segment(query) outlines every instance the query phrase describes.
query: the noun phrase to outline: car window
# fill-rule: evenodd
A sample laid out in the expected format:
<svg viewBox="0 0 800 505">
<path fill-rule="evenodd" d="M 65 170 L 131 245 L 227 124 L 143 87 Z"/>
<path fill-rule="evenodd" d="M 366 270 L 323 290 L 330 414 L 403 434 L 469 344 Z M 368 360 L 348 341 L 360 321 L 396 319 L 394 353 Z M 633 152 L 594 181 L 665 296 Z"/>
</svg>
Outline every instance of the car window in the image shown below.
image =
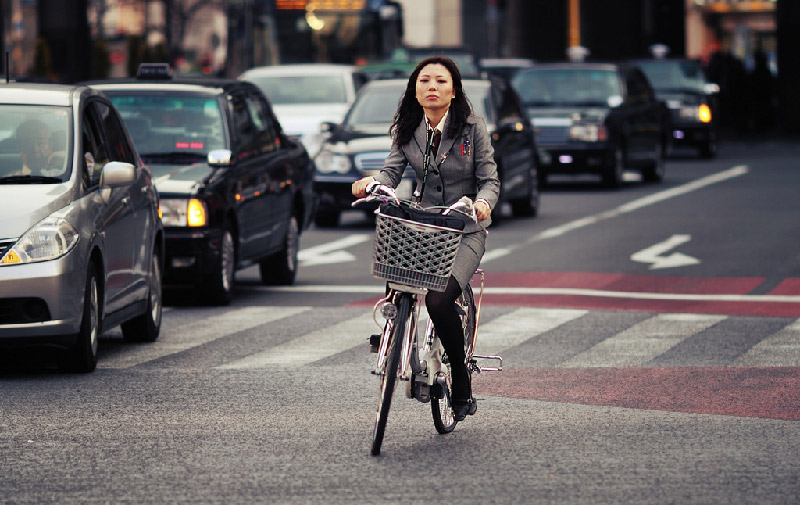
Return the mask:
<svg viewBox="0 0 800 505">
<path fill-rule="evenodd" d="M 106 134 L 108 150 L 111 161 L 121 161 L 136 165 L 133 153 L 124 134 L 123 127 L 117 115 L 109 105 L 101 102 L 97 102 L 96 109 Z"/>
<path fill-rule="evenodd" d="M 148 155 L 160 153 L 189 152 L 204 154 L 214 149 L 228 148 L 221 107 L 215 96 L 201 96 L 176 92 L 168 92 L 120 91 L 104 90 L 120 113 L 139 154 L 144 157 Z"/>
<path fill-rule="evenodd" d="M 492 111 L 494 110 L 493 99 L 489 91 L 490 88 L 482 82 L 476 81 L 462 81 L 462 85 L 467 96 L 472 106 L 473 113 L 483 118 L 487 124 L 492 124 L 494 119 Z"/>
<path fill-rule="evenodd" d="M 637 63 L 655 89 L 662 90 L 702 89 L 705 82 L 705 77 L 703 69 L 700 62 L 692 60 L 654 60 L 652 61 L 639 61 Z"/>
<path fill-rule="evenodd" d="M 103 166 L 111 160 L 103 133 L 100 115 L 97 110 L 97 102 L 92 101 L 88 104 L 85 111 L 81 127 L 82 171 L 82 177 L 87 187 L 95 187 L 99 182 L 101 173 Z"/>
<path fill-rule="evenodd" d="M 312 74 L 310 75 L 266 76 L 246 75 L 245 79 L 260 87 L 273 105 L 305 104 L 338 103 L 344 103 L 348 102 L 346 89 L 345 78 L 351 77 L 340 74 Z"/>
<path fill-rule="evenodd" d="M 385 125 L 388 127 L 392 122 L 401 97 L 404 91 L 404 87 L 400 84 L 398 87 L 382 86 L 378 86 L 364 89 L 354 104 L 346 120 L 347 126 L 354 128 L 361 126 L 376 125 Z"/>
<path fill-rule="evenodd" d="M 560 68 L 556 69 L 532 69 L 522 70 L 516 74 L 511 82 L 525 105 L 530 106 L 545 106 L 560 105 L 607 106 L 609 97 L 622 94 L 621 86 L 615 70 L 611 69 L 569 68 Z"/>
<path fill-rule="evenodd" d="M 27 175 L 66 178 L 67 174 L 69 154 L 70 116 L 68 107 L 35 106 L 31 105 L 0 105 L 0 177 Z"/>
<path fill-rule="evenodd" d="M 257 135 L 257 142 L 259 143 L 261 152 L 274 151 L 277 147 L 277 133 L 275 130 L 275 126 L 266 103 L 262 98 L 255 94 L 248 94 L 246 99 L 249 112 L 253 123 L 258 132 Z"/>
</svg>

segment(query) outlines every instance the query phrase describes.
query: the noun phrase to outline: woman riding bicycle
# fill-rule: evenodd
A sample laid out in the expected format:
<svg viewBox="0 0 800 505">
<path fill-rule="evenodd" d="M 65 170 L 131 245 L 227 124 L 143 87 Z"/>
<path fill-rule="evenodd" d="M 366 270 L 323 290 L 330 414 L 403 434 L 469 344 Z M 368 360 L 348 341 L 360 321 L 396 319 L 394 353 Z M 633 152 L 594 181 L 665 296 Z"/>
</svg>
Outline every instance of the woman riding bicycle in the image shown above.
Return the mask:
<svg viewBox="0 0 800 505">
<path fill-rule="evenodd" d="M 450 361 L 454 412 L 457 422 L 476 412 L 477 404 L 472 394 L 465 358 L 463 328 L 456 307 L 456 301 L 478 267 L 485 250 L 486 228 L 491 222 L 491 212 L 499 197 L 500 185 L 491 141 L 483 119 L 473 114 L 470 103 L 464 93 L 460 73 L 455 63 L 449 58 L 437 56 L 422 60 L 411 74 L 390 128 L 393 144 L 382 171 L 374 177 L 365 177 L 353 183 L 352 192 L 358 198 L 365 197 L 367 186 L 374 181 L 396 188 L 408 163 L 416 172 L 417 188 L 415 195 L 423 207 L 450 206 L 465 196 L 473 200 L 478 222 L 468 226 L 462 239 L 446 289 L 442 292 L 428 291 L 425 299 L 428 312 Z"/>
</svg>

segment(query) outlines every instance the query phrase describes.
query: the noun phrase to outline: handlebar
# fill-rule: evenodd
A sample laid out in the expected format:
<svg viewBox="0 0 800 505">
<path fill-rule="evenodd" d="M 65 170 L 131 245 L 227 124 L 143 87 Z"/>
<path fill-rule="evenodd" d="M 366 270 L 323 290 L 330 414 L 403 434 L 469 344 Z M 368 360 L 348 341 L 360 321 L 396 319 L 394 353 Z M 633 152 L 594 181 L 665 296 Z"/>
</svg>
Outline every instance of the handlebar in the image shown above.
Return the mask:
<svg viewBox="0 0 800 505">
<path fill-rule="evenodd" d="M 414 202 L 399 199 L 395 191 L 392 187 L 373 181 L 365 189 L 367 196 L 356 200 L 351 204 L 352 208 L 358 206 L 359 204 L 372 202 L 380 200 L 382 204 L 391 201 L 398 205 L 404 205 L 417 208 L 423 208 Z M 449 206 L 435 206 L 423 210 L 439 210 L 444 209 L 441 215 L 446 215 L 452 212 L 456 212 L 469 218 L 474 222 L 478 222 L 477 215 L 473 205 L 474 202 L 467 196 L 464 196 L 453 204 Z"/>
</svg>

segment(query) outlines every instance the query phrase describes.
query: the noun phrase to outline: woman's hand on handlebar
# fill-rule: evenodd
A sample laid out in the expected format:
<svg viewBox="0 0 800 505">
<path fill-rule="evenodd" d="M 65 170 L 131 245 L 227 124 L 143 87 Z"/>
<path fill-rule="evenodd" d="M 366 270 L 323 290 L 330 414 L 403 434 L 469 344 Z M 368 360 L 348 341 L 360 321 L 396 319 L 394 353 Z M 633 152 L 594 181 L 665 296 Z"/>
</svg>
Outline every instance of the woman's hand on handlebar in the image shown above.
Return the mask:
<svg viewBox="0 0 800 505">
<path fill-rule="evenodd" d="M 367 186 L 376 180 L 372 177 L 368 176 L 360 179 L 354 182 L 351 189 L 354 196 L 358 198 L 363 198 L 367 196 L 366 190 Z"/>
<path fill-rule="evenodd" d="M 478 222 L 483 221 L 489 218 L 491 214 L 491 209 L 487 203 L 479 200 L 475 202 L 473 206 L 477 216 Z"/>
</svg>

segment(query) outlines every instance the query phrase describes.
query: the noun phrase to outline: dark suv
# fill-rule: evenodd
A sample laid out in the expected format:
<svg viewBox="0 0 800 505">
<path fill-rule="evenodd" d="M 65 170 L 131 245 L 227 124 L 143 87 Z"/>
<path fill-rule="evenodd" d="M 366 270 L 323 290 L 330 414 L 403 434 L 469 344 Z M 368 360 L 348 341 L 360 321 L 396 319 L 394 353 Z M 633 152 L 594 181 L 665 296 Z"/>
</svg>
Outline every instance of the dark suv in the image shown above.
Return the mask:
<svg viewBox="0 0 800 505">
<path fill-rule="evenodd" d="M 153 172 L 161 200 L 162 217 L 166 232 L 165 287 L 180 285 L 198 287 L 213 303 L 226 304 L 231 300 L 235 270 L 259 263 L 262 282 L 266 284 L 293 284 L 297 272 L 299 235 L 308 225 L 313 214 L 313 164 L 301 143 L 284 134 L 267 100 L 259 88 L 252 83 L 230 79 L 206 79 L 172 78 L 167 67 L 144 68 L 139 78 L 88 83 L 106 94 L 118 109 L 132 136 L 140 155 Z"/>
</svg>

